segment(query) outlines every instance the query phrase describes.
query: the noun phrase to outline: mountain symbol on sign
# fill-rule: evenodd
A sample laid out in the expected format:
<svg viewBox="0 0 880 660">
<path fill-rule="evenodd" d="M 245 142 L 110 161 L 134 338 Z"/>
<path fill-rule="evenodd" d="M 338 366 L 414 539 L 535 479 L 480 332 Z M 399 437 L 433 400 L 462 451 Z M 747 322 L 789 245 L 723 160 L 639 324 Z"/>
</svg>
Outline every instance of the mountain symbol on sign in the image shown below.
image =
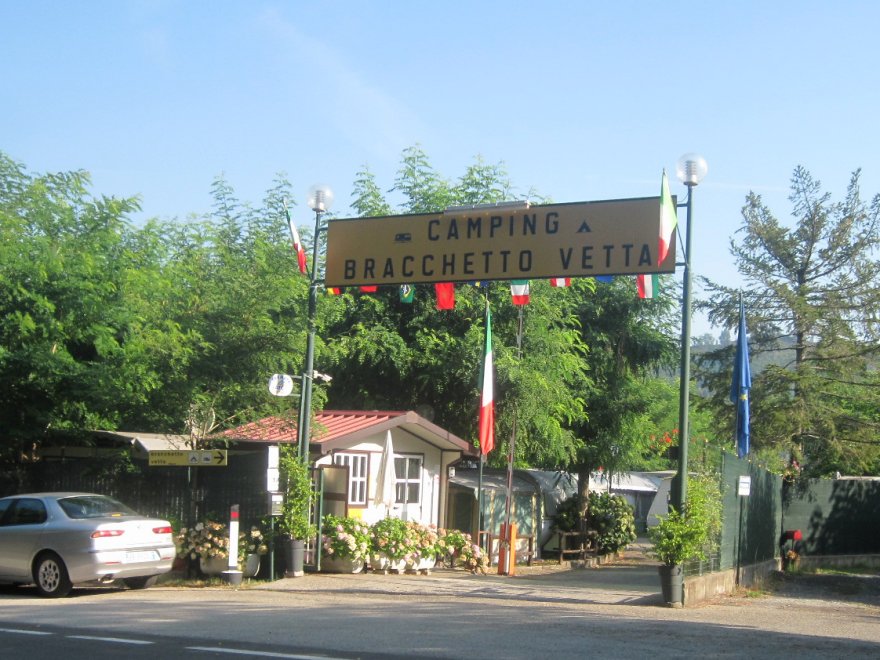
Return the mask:
<svg viewBox="0 0 880 660">
<path fill-rule="evenodd" d="M 581 225 L 577 232 L 578 233 L 589 233 L 592 231 L 588 224 L 586 220 L 584 220 Z"/>
</svg>

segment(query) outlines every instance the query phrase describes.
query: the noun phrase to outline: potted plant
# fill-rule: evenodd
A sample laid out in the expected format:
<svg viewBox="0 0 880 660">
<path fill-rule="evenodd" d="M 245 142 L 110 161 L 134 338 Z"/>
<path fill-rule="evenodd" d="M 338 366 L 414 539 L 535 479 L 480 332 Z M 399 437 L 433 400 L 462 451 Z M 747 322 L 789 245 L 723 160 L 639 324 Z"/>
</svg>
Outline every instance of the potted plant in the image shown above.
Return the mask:
<svg viewBox="0 0 880 660">
<path fill-rule="evenodd" d="M 287 577 L 298 577 L 303 575 L 304 554 L 305 542 L 316 534 L 316 529 L 310 519 L 310 507 L 313 495 L 311 476 L 308 464 L 296 454 L 295 448 L 285 446 L 281 448 L 279 462 L 282 489 L 284 498 L 278 523 L 279 533 L 283 538 L 283 545 L 285 553 Z"/>
<path fill-rule="evenodd" d="M 329 572 L 343 572 L 356 573 L 362 570 L 370 552 L 371 544 L 370 526 L 360 520 L 349 518 L 342 518 L 328 514 L 324 517 L 322 531 L 322 549 L 321 570 Z"/>
<path fill-rule="evenodd" d="M 182 528 L 175 538 L 178 556 L 198 563 L 200 572 L 204 575 L 218 575 L 228 569 L 230 547 L 229 540 L 229 532 L 226 524 L 209 519 L 199 522 L 191 528 Z M 238 542 L 238 566 L 240 570 L 247 570 L 249 562 L 253 563 L 251 556 L 256 557 L 257 569 L 259 564 L 259 555 L 267 553 L 262 533 L 258 527 L 251 527 L 250 531 L 240 531 Z M 250 576 L 257 573 L 255 568 Z"/>
<path fill-rule="evenodd" d="M 489 558 L 480 546 L 474 543 L 470 534 L 454 529 L 439 529 L 437 542 L 438 554 L 441 558 L 445 558 L 452 566 L 459 565 L 473 573 L 479 572 L 485 575 L 489 562 Z"/>
<path fill-rule="evenodd" d="M 409 521 L 408 525 L 415 547 L 415 556 L 412 558 L 408 568 L 427 574 L 429 570 L 436 565 L 439 549 L 437 544 L 439 539 L 437 527 L 430 525 L 424 525 L 413 521 Z"/>
<path fill-rule="evenodd" d="M 673 508 L 667 516 L 659 518 L 658 524 L 648 529 L 648 535 L 653 544 L 650 554 L 663 563 L 659 569 L 664 602 L 670 604 L 681 604 L 683 600 L 683 562 L 699 557 L 700 549 L 696 527 L 687 520 L 685 516 Z"/>
<path fill-rule="evenodd" d="M 268 548 L 265 537 L 261 529 L 255 526 L 251 526 L 250 530 L 241 532 L 239 542 L 239 560 L 240 568 L 243 572 L 245 577 L 253 578 L 257 575 L 260 568 L 261 556 L 268 553 Z"/>
<path fill-rule="evenodd" d="M 648 529 L 648 535 L 653 544 L 650 554 L 663 563 L 659 568 L 662 592 L 665 602 L 672 605 L 681 605 L 683 601 L 683 565 L 686 561 L 705 560 L 709 551 L 717 544 L 717 538 L 720 531 L 720 492 L 715 481 L 708 477 L 699 477 L 692 480 L 684 512 L 671 508 L 667 516 L 659 517 L 659 524 Z"/>
<path fill-rule="evenodd" d="M 192 528 L 182 528 L 175 539 L 178 550 L 178 556 L 198 562 L 199 570 L 203 575 L 213 575 L 221 573 L 228 568 L 229 544 L 228 531 L 225 524 L 211 520 L 197 522 Z"/>
<path fill-rule="evenodd" d="M 371 543 L 372 551 L 371 564 L 374 570 L 386 571 L 390 569 L 400 572 L 405 570 L 407 562 L 412 560 L 416 552 L 414 540 L 405 521 L 397 518 L 388 517 L 375 522 L 371 528 Z"/>
</svg>

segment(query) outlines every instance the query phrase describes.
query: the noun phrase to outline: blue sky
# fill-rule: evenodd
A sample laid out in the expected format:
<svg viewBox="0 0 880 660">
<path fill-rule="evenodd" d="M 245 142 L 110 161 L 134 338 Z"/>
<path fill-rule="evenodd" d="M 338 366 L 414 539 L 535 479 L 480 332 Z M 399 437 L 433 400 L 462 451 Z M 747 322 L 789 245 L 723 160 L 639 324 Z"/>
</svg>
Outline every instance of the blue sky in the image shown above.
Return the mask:
<svg viewBox="0 0 880 660">
<path fill-rule="evenodd" d="M 877 39 L 880 2 L 623 2 L 413 1 L 261 2 L 157 0 L 67 2 L 0 2 L 0 149 L 35 172 L 86 169 L 100 195 L 141 196 L 144 217 L 185 218 L 208 211 L 212 179 L 223 173 L 241 199 L 258 203 L 277 172 L 285 172 L 299 192 L 298 223 L 312 222 L 302 203 L 310 184 L 327 183 L 336 191 L 335 216 L 346 217 L 355 173 L 368 165 L 384 190 L 392 187 L 403 149 L 419 143 L 440 175 L 455 180 L 476 157 L 504 165 L 522 195 L 532 188 L 560 203 L 658 195 L 662 168 L 670 171 L 673 194 L 685 195 L 673 174 L 680 154 L 697 151 L 709 162 L 709 176 L 695 191 L 694 274 L 734 284 L 738 280 L 727 246 L 741 222 L 740 210 L 749 191 L 759 192 L 781 220 L 789 219 L 788 185 L 795 166 L 803 164 L 836 200 L 843 196 L 852 171 L 862 167 L 862 197 L 880 193 L 880 138 L 876 120 L 880 97 Z M 693 332 L 718 331 L 696 318 Z"/>
</svg>

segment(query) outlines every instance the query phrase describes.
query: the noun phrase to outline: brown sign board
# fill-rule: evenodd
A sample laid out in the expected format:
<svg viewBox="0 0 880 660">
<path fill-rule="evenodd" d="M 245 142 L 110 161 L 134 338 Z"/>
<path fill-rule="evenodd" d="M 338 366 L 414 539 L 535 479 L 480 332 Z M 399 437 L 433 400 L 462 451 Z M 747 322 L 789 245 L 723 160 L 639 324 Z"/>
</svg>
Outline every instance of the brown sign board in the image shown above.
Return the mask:
<svg viewBox="0 0 880 660">
<path fill-rule="evenodd" d="M 660 197 L 647 198 L 511 207 L 479 208 L 427 214 L 332 220 L 328 222 L 325 284 L 332 287 L 493 280 L 532 279 L 649 273 L 672 273 L 675 269 L 675 236 L 663 264 L 657 264 L 660 214 Z"/>
</svg>

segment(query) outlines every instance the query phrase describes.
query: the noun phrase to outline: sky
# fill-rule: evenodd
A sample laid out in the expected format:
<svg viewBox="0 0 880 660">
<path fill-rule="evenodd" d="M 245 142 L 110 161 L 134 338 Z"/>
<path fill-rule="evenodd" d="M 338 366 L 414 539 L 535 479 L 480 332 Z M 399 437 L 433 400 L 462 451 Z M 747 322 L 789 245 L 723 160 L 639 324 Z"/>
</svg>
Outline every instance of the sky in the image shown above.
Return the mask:
<svg viewBox="0 0 880 660">
<path fill-rule="evenodd" d="M 241 200 L 258 204 L 278 173 L 285 173 L 298 193 L 295 220 L 305 226 L 314 220 L 304 201 L 309 187 L 320 182 L 335 190 L 334 216 L 355 216 L 349 206 L 356 174 L 368 166 L 382 190 L 392 189 L 404 149 L 419 145 L 438 174 L 455 182 L 476 159 L 502 164 L 521 199 L 532 189 L 558 203 L 658 196 L 662 170 L 669 171 L 672 193 L 684 199 L 687 190 L 674 177 L 680 155 L 695 152 L 707 159 L 708 175 L 694 191 L 692 274 L 734 286 L 740 281 L 728 248 L 742 222 L 741 209 L 750 190 L 758 194 L 782 222 L 791 224 L 789 186 L 794 168 L 803 165 L 835 200 L 843 198 L 852 173 L 860 168 L 862 197 L 880 194 L 880 51 L 877 47 L 880 3 L 867 1 L 656 2 L 417 0 L 356 1 L 40 0 L 0 0 L 0 150 L 34 172 L 88 170 L 95 195 L 139 196 L 143 210 L 132 219 L 185 219 L 210 211 L 212 182 L 222 174 Z M 720 332 L 695 316 L 692 333 Z"/>
</svg>

